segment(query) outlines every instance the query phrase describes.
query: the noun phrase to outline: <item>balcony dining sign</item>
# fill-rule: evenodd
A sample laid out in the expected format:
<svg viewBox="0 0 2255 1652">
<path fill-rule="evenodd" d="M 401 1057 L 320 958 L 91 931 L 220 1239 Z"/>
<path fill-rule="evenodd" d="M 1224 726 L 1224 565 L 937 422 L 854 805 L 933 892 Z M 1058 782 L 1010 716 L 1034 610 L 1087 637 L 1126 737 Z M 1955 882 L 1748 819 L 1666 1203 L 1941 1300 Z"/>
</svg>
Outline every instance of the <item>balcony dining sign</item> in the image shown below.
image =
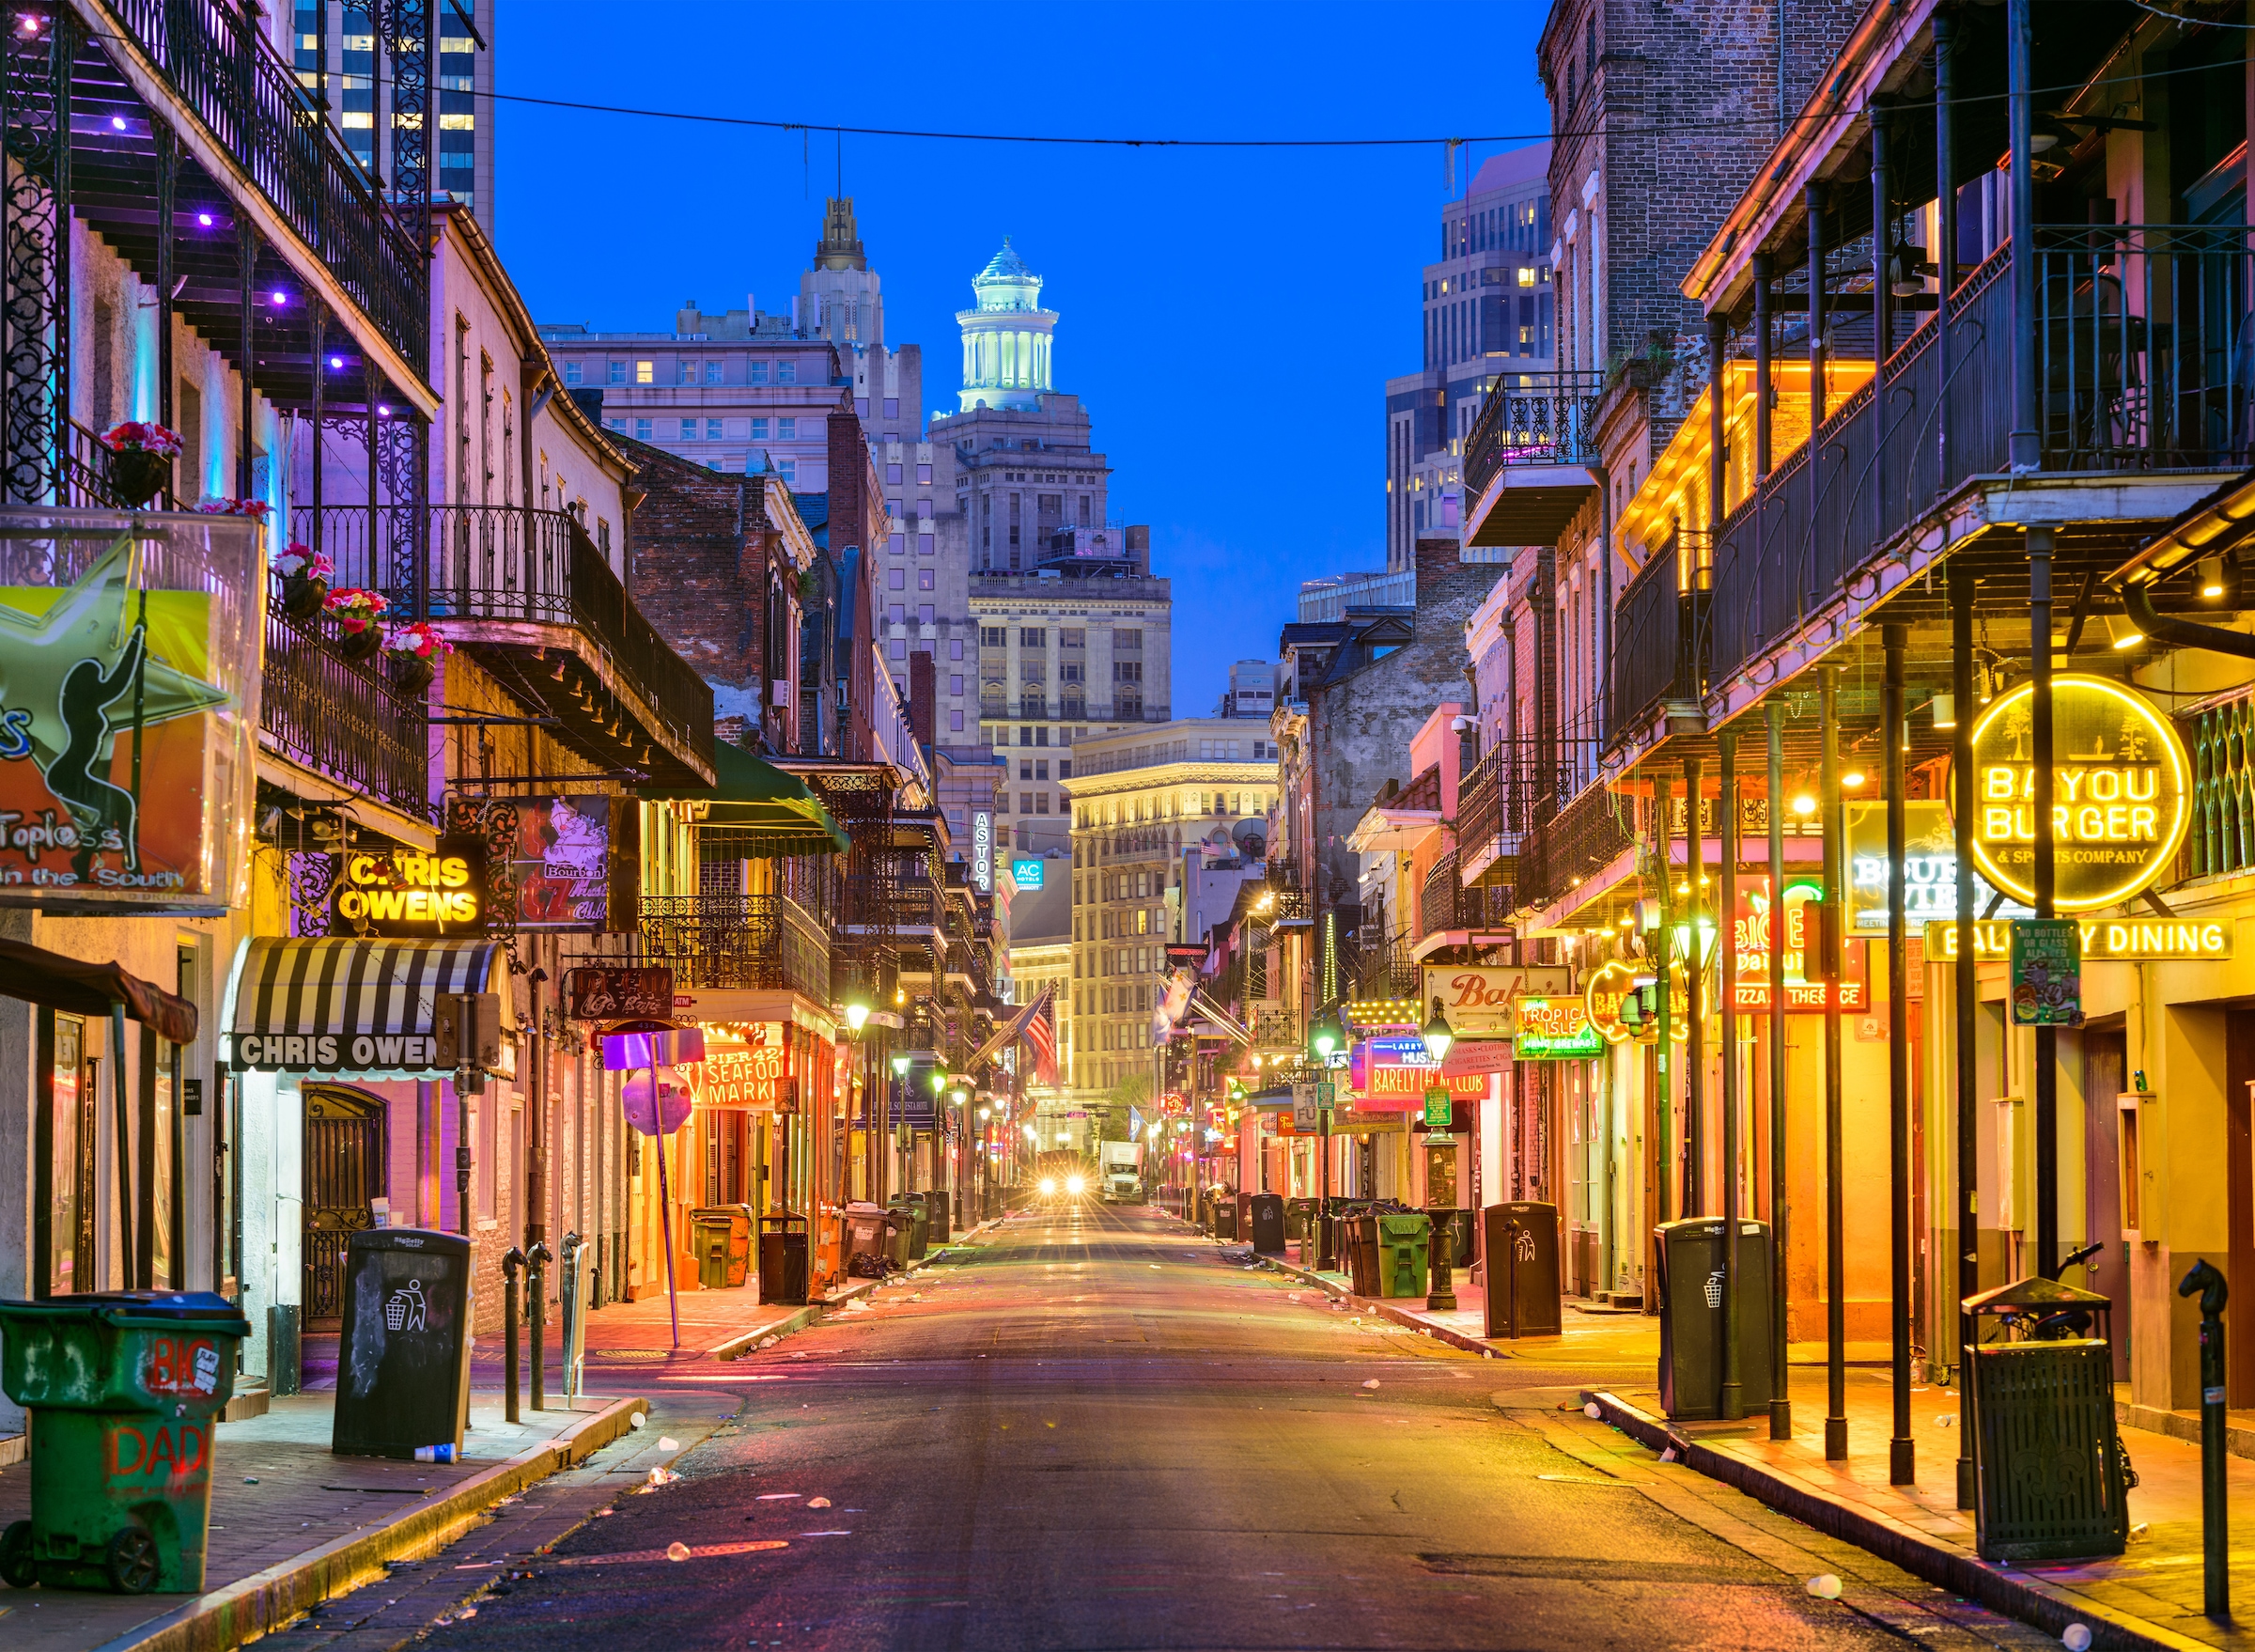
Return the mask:
<svg viewBox="0 0 2255 1652">
<path fill-rule="evenodd" d="M 2124 902 L 2163 877 L 2175 860 L 2188 827 L 2192 788 L 2189 755 L 2171 724 L 2137 692 L 2110 679 L 2069 674 L 2053 678 L 2054 799 L 2048 830 L 2054 846 L 2055 910 L 2062 914 L 2092 911 Z M 1972 728 L 1975 812 L 1972 853 L 1981 875 L 2010 898 L 2033 904 L 2034 767 L 2032 756 L 2032 683 L 2024 682 L 1990 703 Z"/>
<path fill-rule="evenodd" d="M 31 902 L 53 912 L 215 912 L 243 903 L 258 684 L 257 524 L 248 518 L 123 518 L 113 512 L 31 509 L 0 512 L 0 904 Z"/>
</svg>

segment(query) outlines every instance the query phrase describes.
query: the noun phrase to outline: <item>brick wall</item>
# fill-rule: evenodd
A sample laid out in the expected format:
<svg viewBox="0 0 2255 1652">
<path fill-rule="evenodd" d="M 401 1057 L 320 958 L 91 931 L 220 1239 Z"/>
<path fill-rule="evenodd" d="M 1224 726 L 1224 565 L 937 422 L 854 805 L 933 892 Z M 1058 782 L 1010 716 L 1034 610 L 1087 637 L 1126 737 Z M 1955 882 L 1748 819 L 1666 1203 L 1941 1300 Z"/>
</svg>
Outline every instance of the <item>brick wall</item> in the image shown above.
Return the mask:
<svg viewBox="0 0 2255 1652">
<path fill-rule="evenodd" d="M 798 581 L 781 531 L 770 511 L 789 508 L 767 492 L 783 485 L 770 475 L 727 475 L 690 463 L 653 446 L 618 438 L 638 467 L 637 484 L 645 493 L 635 512 L 631 595 L 644 615 L 674 649 L 716 688 L 716 714 L 743 717 L 780 750 L 796 749 L 797 695 L 778 706 L 768 684 L 796 677 L 798 647 L 786 620 L 770 617 L 770 605 L 792 601 Z"/>
</svg>

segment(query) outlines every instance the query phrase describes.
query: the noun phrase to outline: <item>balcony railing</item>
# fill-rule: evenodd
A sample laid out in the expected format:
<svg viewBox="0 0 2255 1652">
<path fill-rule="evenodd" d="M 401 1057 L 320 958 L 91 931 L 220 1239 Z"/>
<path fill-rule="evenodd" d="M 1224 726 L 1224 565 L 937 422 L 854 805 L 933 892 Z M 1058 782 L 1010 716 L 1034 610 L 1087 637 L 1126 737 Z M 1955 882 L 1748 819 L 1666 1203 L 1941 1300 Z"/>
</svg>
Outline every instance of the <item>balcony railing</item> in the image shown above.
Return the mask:
<svg viewBox="0 0 2255 1652">
<path fill-rule="evenodd" d="M 1531 376 L 1535 382 L 1530 387 L 1501 385 L 1487 394 L 1465 446 L 1463 467 L 1468 501 L 1480 499 L 1501 468 L 1516 464 L 1585 464 L 1596 462 L 1595 409 L 1606 382 L 1602 373 L 1559 372 Z"/>
<path fill-rule="evenodd" d="M 143 54 L 230 157 L 246 171 L 271 209 L 311 251 L 399 353 L 412 364 L 424 360 L 429 327 L 428 257 L 386 210 L 373 181 L 350 153 L 289 67 L 243 23 L 240 8 L 212 0 L 97 0 L 117 21 L 123 44 Z"/>
<path fill-rule="evenodd" d="M 780 896 L 645 896 L 640 901 L 641 935 L 645 960 L 672 968 L 677 986 L 692 990 L 791 990 L 822 1005 L 831 1002 L 830 937 L 822 926 L 796 902 Z"/>
<path fill-rule="evenodd" d="M 313 629 L 282 614 L 277 582 L 267 607 L 260 697 L 260 726 L 265 741 L 291 760 L 399 812 L 423 820 L 430 818 L 428 726 L 425 703 L 396 687 L 384 663 L 347 662 Z"/>
<path fill-rule="evenodd" d="M 1341 944 L 1343 954 L 1351 952 L 1352 957 L 1342 957 L 1341 978 L 1347 984 L 1349 995 L 1360 1001 L 1414 1000 L 1422 992 L 1422 972 L 1406 937 L 1375 938 L 1362 945 Z"/>
<path fill-rule="evenodd" d="M 635 607 L 618 578 L 575 518 L 565 512 L 500 506 L 431 506 L 420 524 L 412 507 L 337 506 L 296 513 L 306 537 L 336 564 L 335 585 L 364 585 L 385 592 L 400 615 L 412 615 L 422 595 L 433 619 L 499 620 L 569 627 L 585 634 L 645 703 L 664 739 L 709 764 L 713 742 L 711 688 L 695 669 L 680 659 Z M 415 569 L 427 553 L 427 593 L 415 590 Z M 427 548 L 414 542 L 419 526 L 427 537 Z"/>
<path fill-rule="evenodd" d="M 1606 734 L 1611 742 L 1643 726 L 1664 703 L 1672 700 L 1697 701 L 1703 693 L 1705 636 L 1710 593 L 1703 586 L 1712 570 L 1704 565 L 1704 533 L 1692 541 L 1691 588 L 1685 590 L 1681 569 L 1689 532 L 1673 535 L 1629 584 L 1619 603 L 1616 640 L 1609 677 Z"/>
<path fill-rule="evenodd" d="M 1837 596 L 1878 550 L 1968 477 L 2006 473 L 2013 412 L 2010 250 L 1992 258 L 1951 295 L 1949 368 L 1946 380 L 1934 325 L 1922 326 L 1888 362 L 1883 397 L 1868 382 L 1826 420 L 1816 444 L 1819 470 L 1812 487 L 1808 446 L 1791 455 L 1723 523 L 1715 550 L 1708 681 L 1722 685 Z M 2039 464 L 2048 474 L 2111 474 L 2142 470 L 2245 468 L 2255 456 L 2255 377 L 2248 353 L 2255 325 L 2255 261 L 2248 226 L 2039 226 L 2036 327 Z"/>
<path fill-rule="evenodd" d="M 1516 901 L 1523 908 L 1544 908 L 1565 896 L 1578 883 L 1609 864 L 1634 839 L 1625 818 L 1633 805 L 1629 800 L 1613 795 L 1601 786 L 1591 786 L 1529 834 L 1520 850 Z"/>
<path fill-rule="evenodd" d="M 1508 890 L 1464 886 L 1461 881 L 1459 851 L 1454 848 L 1442 853 L 1428 871 L 1422 886 L 1420 912 L 1423 934 L 1428 936 L 1454 930 L 1475 930 L 1498 927 L 1508 921 Z"/>
</svg>

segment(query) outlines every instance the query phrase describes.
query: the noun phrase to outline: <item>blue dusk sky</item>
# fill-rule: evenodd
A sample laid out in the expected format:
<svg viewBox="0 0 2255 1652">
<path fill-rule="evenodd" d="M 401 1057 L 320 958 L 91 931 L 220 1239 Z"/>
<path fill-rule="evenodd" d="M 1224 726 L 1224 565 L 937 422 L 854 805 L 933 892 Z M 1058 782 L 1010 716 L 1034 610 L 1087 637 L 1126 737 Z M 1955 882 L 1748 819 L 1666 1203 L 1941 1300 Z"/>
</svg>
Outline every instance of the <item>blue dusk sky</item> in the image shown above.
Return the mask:
<svg viewBox="0 0 2255 1652">
<path fill-rule="evenodd" d="M 1442 147 L 1197 150 L 846 136 L 843 172 L 868 257 L 884 280 L 887 343 L 924 347 L 926 413 L 955 409 L 960 360 L 955 312 L 972 304 L 970 282 L 1008 234 L 1044 283 L 1044 304 L 1056 311 L 1055 383 L 1082 398 L 1111 465 L 1112 516 L 1152 526 L 1154 569 L 1174 583 L 1174 714 L 1207 714 L 1236 658 L 1271 658 L 1302 579 L 1384 565 L 1383 382 L 1420 366 L 1420 270 L 1437 255 L 1444 183 Z M 725 0 L 625 8 L 568 0 L 500 0 L 494 40 L 500 93 L 804 123 L 1072 136 L 1325 138 L 1537 134 L 1548 126 L 1532 54 L 1547 6 L 1528 1 L 1438 10 L 1403 4 L 1066 4 L 1025 8 L 861 3 L 809 10 Z M 495 107 L 499 246 L 538 319 L 662 330 L 683 301 L 788 312 L 837 176 L 834 138 L 501 102 Z M 1454 182 L 1516 137 L 1458 152 Z"/>
</svg>

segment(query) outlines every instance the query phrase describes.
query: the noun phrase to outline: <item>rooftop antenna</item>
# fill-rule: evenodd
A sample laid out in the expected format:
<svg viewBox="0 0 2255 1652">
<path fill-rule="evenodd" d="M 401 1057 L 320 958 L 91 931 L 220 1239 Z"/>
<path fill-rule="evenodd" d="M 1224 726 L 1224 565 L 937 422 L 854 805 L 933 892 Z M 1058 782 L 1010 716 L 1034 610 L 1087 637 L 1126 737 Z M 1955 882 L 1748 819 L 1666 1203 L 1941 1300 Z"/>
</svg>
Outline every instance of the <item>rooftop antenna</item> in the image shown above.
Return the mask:
<svg viewBox="0 0 2255 1652">
<path fill-rule="evenodd" d="M 834 132 L 836 148 L 836 165 L 837 186 L 835 192 L 836 198 L 843 199 L 842 170 L 842 129 L 836 129 Z"/>
</svg>

